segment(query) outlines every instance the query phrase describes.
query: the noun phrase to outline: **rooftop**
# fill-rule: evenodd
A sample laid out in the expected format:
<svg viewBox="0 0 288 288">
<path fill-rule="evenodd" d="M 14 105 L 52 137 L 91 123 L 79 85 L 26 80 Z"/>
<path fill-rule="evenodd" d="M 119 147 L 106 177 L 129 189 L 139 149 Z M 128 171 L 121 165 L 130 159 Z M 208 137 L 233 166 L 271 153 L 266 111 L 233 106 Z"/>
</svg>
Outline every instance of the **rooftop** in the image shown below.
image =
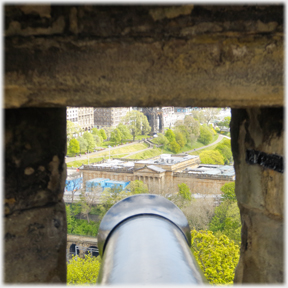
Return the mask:
<svg viewBox="0 0 288 288">
<path fill-rule="evenodd" d="M 199 174 L 204 175 L 204 174 L 209 175 L 216 175 L 233 176 L 235 175 L 235 171 L 233 166 L 225 165 L 216 165 L 202 164 L 198 164 L 200 165 L 196 168 L 186 168 L 183 172 L 199 175 Z"/>
<path fill-rule="evenodd" d="M 168 165 L 172 165 L 188 160 L 195 158 L 198 158 L 198 156 L 185 154 L 172 155 L 170 154 L 161 154 L 159 158 L 155 159 L 142 160 L 138 161 L 137 162 L 137 163 L 146 164 L 153 164 Z"/>
</svg>

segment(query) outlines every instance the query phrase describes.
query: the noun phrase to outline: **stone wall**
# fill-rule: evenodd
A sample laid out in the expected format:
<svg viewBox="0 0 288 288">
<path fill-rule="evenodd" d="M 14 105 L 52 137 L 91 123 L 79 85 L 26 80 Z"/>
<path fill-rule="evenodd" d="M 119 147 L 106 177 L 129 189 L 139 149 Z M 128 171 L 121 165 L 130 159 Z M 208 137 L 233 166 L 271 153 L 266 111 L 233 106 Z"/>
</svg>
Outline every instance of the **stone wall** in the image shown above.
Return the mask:
<svg viewBox="0 0 288 288">
<path fill-rule="evenodd" d="M 133 6 L 51 5 L 41 6 L 5 5 L 5 95 L 4 104 L 6 108 L 50 106 L 139 107 L 171 106 L 182 107 L 188 106 L 235 107 L 251 107 L 261 105 L 283 106 L 283 5 L 218 5 Z"/>
<path fill-rule="evenodd" d="M 64 160 L 66 145 L 66 138 L 64 133 L 66 125 L 66 111 L 62 108 L 44 108 L 40 109 L 30 108 L 22 109 L 5 109 L 5 116 L 5 222 L 4 249 L 5 253 L 4 282 L 9 283 L 60 283 L 66 281 L 66 267 L 65 263 L 66 243 L 66 223 L 65 206 L 62 200 L 66 176 L 66 166 Z"/>
<path fill-rule="evenodd" d="M 241 215 L 242 226 L 241 239 L 241 252 L 240 261 L 236 270 L 235 283 L 282 283 L 284 278 L 284 241 L 283 228 L 284 206 L 284 174 L 275 170 L 276 164 L 282 164 L 270 161 L 272 155 L 280 155 L 278 162 L 281 162 L 281 158 L 284 154 L 284 121 L 282 108 L 255 108 L 251 109 L 233 109 L 231 125 L 232 148 L 235 165 L 236 177 L 236 194 Z M 252 164 L 251 159 L 247 159 L 247 152 L 251 150 L 260 151 L 266 154 L 258 163 Z"/>
</svg>

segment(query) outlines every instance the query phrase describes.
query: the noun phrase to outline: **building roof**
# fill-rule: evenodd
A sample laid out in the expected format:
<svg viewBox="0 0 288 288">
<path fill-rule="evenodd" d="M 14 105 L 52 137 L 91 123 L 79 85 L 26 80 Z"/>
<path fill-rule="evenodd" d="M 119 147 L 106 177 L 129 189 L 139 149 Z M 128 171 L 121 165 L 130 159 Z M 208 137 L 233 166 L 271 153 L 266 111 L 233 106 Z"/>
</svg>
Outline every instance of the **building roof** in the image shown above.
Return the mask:
<svg viewBox="0 0 288 288">
<path fill-rule="evenodd" d="M 196 168 L 187 168 L 182 172 L 192 173 L 190 174 L 213 175 L 234 176 L 235 175 L 235 171 L 233 166 L 227 165 L 213 165 L 205 164 L 201 164 Z"/>
<path fill-rule="evenodd" d="M 172 165 L 189 160 L 195 158 L 199 158 L 199 156 L 185 154 L 179 155 L 181 154 L 176 155 L 166 154 L 161 154 L 159 158 L 155 159 L 141 160 L 136 162 L 138 163 L 147 164 L 152 164 L 168 165 Z"/>
<path fill-rule="evenodd" d="M 151 169 L 157 172 L 161 172 L 159 173 L 163 172 L 166 172 L 166 170 L 154 165 L 150 165 L 146 167 L 150 169 Z"/>
</svg>

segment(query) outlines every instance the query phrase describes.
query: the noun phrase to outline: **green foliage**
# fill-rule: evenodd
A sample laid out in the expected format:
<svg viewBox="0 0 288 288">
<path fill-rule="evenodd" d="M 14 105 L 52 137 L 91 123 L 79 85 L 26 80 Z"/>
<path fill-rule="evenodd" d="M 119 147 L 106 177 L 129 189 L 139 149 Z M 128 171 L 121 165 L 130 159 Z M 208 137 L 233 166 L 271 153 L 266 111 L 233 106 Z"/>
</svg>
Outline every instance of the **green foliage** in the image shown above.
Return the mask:
<svg viewBox="0 0 288 288">
<path fill-rule="evenodd" d="M 170 144 L 172 142 L 175 141 L 175 136 L 174 132 L 170 129 L 168 129 L 165 134 L 165 136 L 168 140 Z"/>
<path fill-rule="evenodd" d="M 177 154 L 180 150 L 181 148 L 179 144 L 174 140 L 171 142 L 170 141 L 169 148 L 173 153 Z"/>
<path fill-rule="evenodd" d="M 69 145 L 69 153 L 74 154 L 79 153 L 80 151 L 80 147 L 79 142 L 75 139 L 74 138 L 70 140 Z"/>
<path fill-rule="evenodd" d="M 87 150 L 88 144 L 87 140 L 82 137 L 79 136 L 77 139 L 79 143 L 80 147 L 80 151 L 82 152 L 86 152 Z"/>
<path fill-rule="evenodd" d="M 76 136 L 77 133 L 78 135 L 81 130 L 81 128 L 79 124 L 78 123 L 74 123 L 68 120 L 67 119 L 66 126 L 67 139 L 70 140 Z"/>
<path fill-rule="evenodd" d="M 132 180 L 126 188 L 126 190 L 132 193 L 133 194 L 140 194 L 149 193 L 149 192 L 147 184 L 144 184 L 143 181 L 138 180 L 134 180 L 133 182 Z"/>
<path fill-rule="evenodd" d="M 219 151 L 219 153 L 223 156 L 224 160 L 225 165 L 226 164 L 230 164 L 230 163 L 232 159 L 232 154 L 231 147 L 230 149 L 227 145 L 221 144 L 220 144 L 216 146 L 215 150 Z"/>
<path fill-rule="evenodd" d="M 231 117 L 227 116 L 228 117 L 225 117 L 223 121 L 217 123 L 217 126 L 222 127 L 229 127 L 230 125 Z"/>
<path fill-rule="evenodd" d="M 124 140 L 132 139 L 133 136 L 131 134 L 127 126 L 122 124 L 121 122 L 117 127 L 117 128 L 120 132 L 121 136 L 121 139 Z"/>
<path fill-rule="evenodd" d="M 180 131 L 176 130 L 175 133 L 176 142 L 179 144 L 180 148 L 184 147 L 187 142 L 187 139 L 186 138 Z"/>
<path fill-rule="evenodd" d="M 103 140 L 106 140 L 107 138 L 107 136 L 104 129 L 100 129 L 100 135 L 102 136 Z"/>
<path fill-rule="evenodd" d="M 115 143 L 120 143 L 121 141 L 121 134 L 119 130 L 120 129 L 115 128 L 117 129 L 114 129 L 111 133 L 111 135 L 110 140 L 114 142 Z"/>
<path fill-rule="evenodd" d="M 101 135 L 100 131 L 96 128 L 92 128 L 91 133 L 93 134 L 91 135 L 96 135 L 101 136 Z"/>
<path fill-rule="evenodd" d="M 234 242 L 229 240 L 229 238 L 224 235 L 220 236 L 219 238 L 215 237 L 211 231 L 202 231 L 191 230 L 191 250 L 204 274 L 210 284 L 233 284 L 234 275 L 236 266 L 239 260 L 239 246 L 234 244 Z"/>
<path fill-rule="evenodd" d="M 76 219 L 75 216 L 81 212 L 81 206 L 77 204 L 73 205 L 66 205 L 67 228 L 67 233 L 70 234 L 82 235 L 89 236 L 93 236 L 95 237 L 97 235 L 100 223 L 99 222 L 91 221 L 88 224 L 87 220 L 81 219 Z"/>
<path fill-rule="evenodd" d="M 209 144 L 211 141 L 213 137 L 212 134 L 211 130 L 206 126 L 202 125 L 200 127 L 200 135 L 198 139 L 198 141 L 204 144 L 205 145 Z"/>
<path fill-rule="evenodd" d="M 95 143 L 96 146 L 102 146 L 103 142 L 103 140 L 102 136 L 97 135 L 93 135 L 93 136 Z"/>
<path fill-rule="evenodd" d="M 100 256 L 96 257 L 92 257 L 89 255 L 85 255 L 85 258 L 82 258 L 74 256 L 67 264 L 67 283 L 68 285 L 81 284 L 96 284 L 97 279 L 99 272 L 101 264 L 101 260 Z"/>
<path fill-rule="evenodd" d="M 90 151 L 91 151 L 95 148 L 96 144 L 94 138 L 92 134 L 86 131 L 86 132 L 83 133 L 83 138 L 87 141 L 88 145 L 87 149 Z"/>
<path fill-rule="evenodd" d="M 227 211 L 223 233 L 225 235 L 230 239 L 234 241 L 236 244 L 240 245 L 241 243 L 241 227 L 242 229 L 240 211 L 237 203 L 236 201 L 232 203 L 231 203 Z"/>
<path fill-rule="evenodd" d="M 126 190 L 125 191 L 121 191 L 121 188 L 114 187 L 112 188 L 107 188 L 101 193 L 100 202 L 101 200 L 101 205 L 98 205 L 101 212 L 100 215 L 102 218 L 106 213 L 113 205 L 129 196 L 133 195 L 132 193 Z"/>
<path fill-rule="evenodd" d="M 202 164 L 211 164 L 224 165 L 224 159 L 222 155 L 221 155 L 219 151 L 215 150 L 208 150 L 201 152 L 199 155 L 200 159 Z"/>
<path fill-rule="evenodd" d="M 135 140 L 135 136 L 143 134 L 142 135 L 148 134 L 151 130 L 147 117 L 141 112 L 136 110 L 131 110 L 133 111 L 128 112 L 125 117 L 123 117 L 122 121 L 121 121 L 123 125 L 127 125 L 133 137 L 133 140 Z"/>
<path fill-rule="evenodd" d="M 219 206 L 215 208 L 214 213 L 214 215 L 209 225 L 209 230 L 213 231 L 214 232 L 221 231 L 222 233 L 225 227 L 225 221 L 227 216 L 227 212 L 231 203 L 230 201 L 223 201 Z"/>
<path fill-rule="evenodd" d="M 223 195 L 223 199 L 226 200 L 236 201 L 237 199 L 236 200 L 235 187 L 235 182 L 228 182 L 230 183 L 225 183 L 221 188 L 220 190 L 224 193 Z"/>
<path fill-rule="evenodd" d="M 161 145 L 165 146 L 169 144 L 169 143 L 168 139 L 162 134 L 160 133 L 156 134 L 158 135 L 158 137 L 153 139 L 153 142 L 159 145 Z"/>
<path fill-rule="evenodd" d="M 184 119 L 184 124 L 187 128 L 190 135 L 192 134 L 195 135 L 196 140 L 199 137 L 200 133 L 200 125 L 199 120 L 194 119 L 191 115 L 186 115 Z"/>
<path fill-rule="evenodd" d="M 191 199 L 191 193 L 187 184 L 183 183 L 179 184 L 178 183 L 179 193 L 184 199 L 185 199 L 190 201 Z"/>
</svg>

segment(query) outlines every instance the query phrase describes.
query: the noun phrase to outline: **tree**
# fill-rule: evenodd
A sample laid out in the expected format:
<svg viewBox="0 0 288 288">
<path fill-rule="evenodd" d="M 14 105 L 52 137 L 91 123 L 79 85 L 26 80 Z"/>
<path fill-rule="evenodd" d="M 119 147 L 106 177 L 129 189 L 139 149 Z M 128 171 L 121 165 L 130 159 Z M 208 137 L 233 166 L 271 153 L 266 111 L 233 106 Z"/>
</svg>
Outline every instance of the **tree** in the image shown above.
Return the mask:
<svg viewBox="0 0 288 288">
<path fill-rule="evenodd" d="M 133 141 L 134 141 L 136 136 L 141 134 L 144 135 L 148 134 L 151 130 L 147 117 L 141 112 L 136 110 L 131 110 L 133 111 L 128 112 L 122 119 L 121 123 L 128 126 L 129 130 L 133 137 Z"/>
<path fill-rule="evenodd" d="M 100 133 L 103 139 L 106 140 L 107 138 L 106 134 L 104 129 L 100 129 Z"/>
<path fill-rule="evenodd" d="M 200 135 L 198 139 L 198 141 L 204 144 L 205 145 L 209 144 L 212 140 L 213 138 L 211 130 L 206 126 L 202 125 L 201 127 L 200 125 Z"/>
<path fill-rule="evenodd" d="M 226 164 L 229 164 L 232 160 L 232 153 L 231 148 L 230 148 L 226 145 L 222 144 L 218 144 L 215 149 L 215 150 L 219 151 L 219 153 L 223 156 L 224 160 L 225 165 Z"/>
<path fill-rule="evenodd" d="M 192 117 L 197 120 L 202 124 L 205 122 L 205 119 L 203 111 L 199 111 L 195 110 L 191 112 Z"/>
<path fill-rule="evenodd" d="M 89 256 L 91 255 L 85 255 L 85 259 L 78 257 L 74 256 L 67 264 L 67 283 L 68 285 L 75 284 L 96 284 L 101 264 L 101 260 L 100 256 L 94 257 Z"/>
<path fill-rule="evenodd" d="M 96 128 L 92 128 L 91 133 L 93 134 L 91 135 L 96 135 L 101 136 L 101 135 L 100 131 Z"/>
<path fill-rule="evenodd" d="M 85 215 L 86 215 L 88 223 L 90 222 L 89 215 L 90 212 L 92 208 L 92 206 L 98 204 L 102 189 L 100 186 L 95 186 L 97 187 L 93 187 L 93 189 L 86 190 L 86 186 L 81 192 L 81 197 L 80 195 L 81 203 L 81 213 Z"/>
<path fill-rule="evenodd" d="M 187 142 L 187 139 L 186 138 L 180 131 L 176 130 L 175 133 L 175 137 L 176 141 L 182 149 L 183 146 L 184 147 Z"/>
<path fill-rule="evenodd" d="M 80 147 L 79 142 L 75 139 L 74 138 L 70 140 L 69 145 L 69 153 L 74 154 L 76 154 L 80 152 Z"/>
<path fill-rule="evenodd" d="M 77 139 L 79 143 L 80 147 L 80 151 L 85 151 L 86 153 L 88 145 L 88 144 L 87 140 L 80 136 L 77 138 Z"/>
<path fill-rule="evenodd" d="M 198 138 L 200 134 L 200 123 L 190 115 L 186 115 L 184 119 L 184 123 L 187 128 L 188 128 L 189 134 L 192 134 L 196 136 L 196 138 Z"/>
<path fill-rule="evenodd" d="M 222 108 L 205 108 L 207 109 L 203 110 L 203 114 L 206 124 L 208 125 L 210 121 L 212 121 L 219 113 L 221 109 Z"/>
<path fill-rule="evenodd" d="M 170 129 L 168 129 L 165 133 L 165 137 L 168 139 L 169 143 L 170 143 L 175 140 L 175 136 L 174 132 Z"/>
<path fill-rule="evenodd" d="M 90 151 L 91 151 L 95 148 L 96 144 L 94 138 L 92 134 L 86 131 L 86 132 L 83 133 L 83 138 L 87 141 L 88 145 L 87 149 Z"/>
<path fill-rule="evenodd" d="M 209 228 L 209 224 L 214 214 L 214 199 L 212 198 L 202 198 L 198 199 L 195 199 L 191 201 L 190 201 L 189 205 L 185 205 L 187 206 L 181 208 L 181 209 L 189 223 L 189 227 L 197 230 L 197 231 L 201 230 L 205 230 Z"/>
<path fill-rule="evenodd" d="M 79 135 L 79 134 L 81 130 L 81 128 L 79 124 L 78 123 L 74 123 L 68 120 L 67 119 L 66 126 L 67 139 L 70 140 L 73 138 L 74 138 Z"/>
<path fill-rule="evenodd" d="M 103 139 L 100 133 L 98 134 L 100 135 L 93 135 L 93 136 L 95 143 L 96 146 L 102 146 L 103 142 Z"/>
<path fill-rule="evenodd" d="M 111 133 L 111 135 L 110 140 L 116 143 L 120 143 L 122 138 L 121 139 L 121 134 L 119 130 L 120 129 L 115 128 L 117 129 L 114 129 Z"/>
<path fill-rule="evenodd" d="M 120 132 L 121 136 L 121 143 L 123 139 L 124 140 L 132 139 L 133 136 L 131 134 L 127 126 L 122 124 L 121 122 L 117 127 L 117 128 Z"/>
<path fill-rule="evenodd" d="M 180 146 L 176 141 L 177 140 L 173 140 L 171 143 L 170 141 L 169 148 L 172 152 L 176 154 L 180 151 L 181 147 Z"/>
<path fill-rule="evenodd" d="M 229 238 L 224 235 L 218 238 L 214 236 L 211 231 L 201 231 L 191 230 L 191 250 L 198 264 L 202 270 L 206 278 L 210 284 L 233 284 L 233 280 L 234 278 L 236 265 L 238 264 L 239 258 L 239 246 L 234 244 L 234 242 L 229 240 Z"/>
<path fill-rule="evenodd" d="M 111 133 L 114 129 L 111 127 L 103 127 L 103 129 L 104 129 L 107 136 L 107 139 L 110 140 L 110 137 Z"/>
<path fill-rule="evenodd" d="M 162 134 L 160 133 L 156 134 L 159 136 L 153 140 L 155 142 L 159 145 L 163 145 L 164 147 L 169 144 L 169 143 L 168 139 Z"/>
<path fill-rule="evenodd" d="M 225 200 L 236 201 L 237 199 L 236 200 L 235 187 L 235 182 L 228 182 L 230 183 L 225 183 L 221 188 L 220 190 L 223 192 L 223 199 Z"/>
<path fill-rule="evenodd" d="M 208 150 L 201 152 L 199 155 L 200 159 L 202 164 L 209 164 L 220 165 L 224 165 L 224 159 L 222 155 L 221 155 L 219 151 L 215 150 Z"/>
<path fill-rule="evenodd" d="M 220 231 L 221 232 L 224 230 L 225 226 L 225 221 L 227 216 L 227 212 L 231 203 L 230 201 L 223 201 L 219 206 L 215 208 L 214 215 L 209 225 L 209 230 L 213 231 L 214 232 Z"/>
<path fill-rule="evenodd" d="M 225 117 L 223 121 L 218 122 L 217 125 L 220 127 L 225 127 L 229 128 L 230 126 L 231 118 L 232 117 L 228 116 L 226 117 Z"/>
<path fill-rule="evenodd" d="M 126 189 L 123 192 L 122 189 L 119 187 L 120 188 L 114 187 L 110 188 L 105 188 L 103 192 L 101 193 L 100 200 L 101 204 L 99 205 L 98 205 L 101 212 L 99 216 L 102 217 L 103 217 L 110 208 L 115 204 L 123 199 L 133 195 L 131 192 Z"/>
<path fill-rule="evenodd" d="M 149 193 L 148 186 L 141 181 L 139 180 L 133 180 L 135 181 L 131 181 L 125 189 L 133 194 L 142 194 Z"/>
<path fill-rule="evenodd" d="M 183 183 L 179 184 L 178 183 L 179 193 L 184 199 L 185 199 L 190 201 L 191 199 L 191 193 L 187 184 Z"/>
</svg>

